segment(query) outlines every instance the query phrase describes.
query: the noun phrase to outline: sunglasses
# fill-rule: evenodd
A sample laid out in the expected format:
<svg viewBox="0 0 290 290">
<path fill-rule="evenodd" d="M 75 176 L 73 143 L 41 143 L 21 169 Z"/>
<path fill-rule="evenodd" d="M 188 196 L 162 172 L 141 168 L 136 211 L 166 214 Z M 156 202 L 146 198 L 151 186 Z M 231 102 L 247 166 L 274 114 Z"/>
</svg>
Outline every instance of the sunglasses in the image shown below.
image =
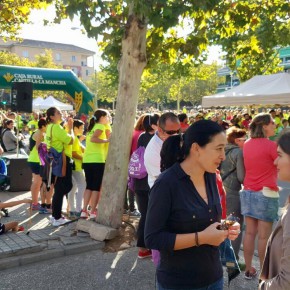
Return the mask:
<svg viewBox="0 0 290 290">
<path fill-rule="evenodd" d="M 179 134 L 180 133 L 180 129 L 176 130 L 165 130 L 162 128 L 161 128 L 163 132 L 167 134 L 168 135 L 172 135 Z"/>
</svg>

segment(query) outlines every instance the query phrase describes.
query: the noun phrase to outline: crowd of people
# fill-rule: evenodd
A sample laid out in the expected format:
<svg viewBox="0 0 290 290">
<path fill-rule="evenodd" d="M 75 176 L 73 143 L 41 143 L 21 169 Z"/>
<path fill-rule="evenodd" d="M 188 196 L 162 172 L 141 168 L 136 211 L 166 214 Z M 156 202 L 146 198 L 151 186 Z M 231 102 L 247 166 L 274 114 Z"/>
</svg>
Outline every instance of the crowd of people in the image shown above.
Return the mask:
<svg viewBox="0 0 290 290">
<path fill-rule="evenodd" d="M 138 257 L 142 259 L 152 257 L 157 267 L 156 289 L 223 289 L 223 273 L 218 246 L 227 239 L 231 240 L 236 258 L 240 261 L 240 247 L 243 242 L 245 266 L 244 279 L 253 279 L 259 271 L 252 266 L 256 237 L 258 237 L 258 251 L 260 262 L 261 275 L 260 289 L 290 289 L 289 264 L 289 216 L 287 207 L 273 233 L 272 225 L 278 218 L 279 189 L 277 185 L 277 167 L 279 178 L 284 181 L 290 181 L 290 155 L 289 110 L 274 109 L 258 112 L 254 111 L 248 112 L 241 109 L 219 109 L 187 111 L 185 107 L 182 112 L 157 112 L 151 108 L 145 111 L 138 111 L 132 139 L 131 154 L 139 148 L 144 146 L 144 165 L 148 174 L 144 177 L 134 179 L 133 185 L 127 189 L 124 204 L 124 211 L 129 214 L 140 217 L 137 235 Z M 33 174 L 31 189 L 31 208 L 42 214 L 51 214 L 50 220 L 53 226 L 61 226 L 69 221 L 62 214 L 63 197 L 68 197 L 68 218 L 82 218 L 95 219 L 98 213 L 98 204 L 101 197 L 101 187 L 113 125 L 114 112 L 98 108 L 90 118 L 62 112 L 57 108 L 51 107 L 43 114 L 35 113 L 22 117 L 11 112 L 2 115 L 1 142 L 3 152 L 15 153 L 18 147 L 19 152 L 28 155 L 28 162 Z M 55 160 L 61 160 L 60 167 L 48 175 L 45 166 L 41 161 L 40 150 L 44 143 Z M 225 229 L 220 227 L 222 218 L 233 214 L 239 221 Z M 226 196 L 221 195 L 217 180 L 222 180 Z M 30 140 L 20 145 L 23 140 Z M 244 235 L 240 232 L 245 228 Z M 138 210 L 135 206 L 135 198 Z"/>
</svg>

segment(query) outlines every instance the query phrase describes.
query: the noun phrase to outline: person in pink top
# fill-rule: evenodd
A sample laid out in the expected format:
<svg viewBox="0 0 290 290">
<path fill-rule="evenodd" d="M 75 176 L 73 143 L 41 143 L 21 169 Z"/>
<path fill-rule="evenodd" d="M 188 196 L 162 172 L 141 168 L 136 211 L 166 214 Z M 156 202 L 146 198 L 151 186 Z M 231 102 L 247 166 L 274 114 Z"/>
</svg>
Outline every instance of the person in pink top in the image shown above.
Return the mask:
<svg viewBox="0 0 290 290">
<path fill-rule="evenodd" d="M 131 146 L 130 155 L 137 149 L 137 145 L 138 139 L 141 133 L 143 133 L 145 130 L 143 124 L 143 120 L 146 115 L 147 114 L 142 114 L 137 120 L 134 126 L 133 134 L 132 137 L 132 141 Z"/>
<path fill-rule="evenodd" d="M 134 191 L 133 191 L 127 187 L 124 203 L 124 213 L 128 214 L 131 216 L 140 216 L 140 214 L 138 210 L 136 210 L 135 205 L 135 195 Z M 137 144 L 139 137 L 145 130 L 143 125 L 143 121 L 144 117 L 148 114 L 142 114 L 137 120 L 134 126 L 134 131 L 133 131 L 130 155 L 131 156 L 133 152 L 137 149 Z"/>
<path fill-rule="evenodd" d="M 275 123 L 270 114 L 262 113 L 256 116 L 252 121 L 249 127 L 250 131 L 250 139 L 245 142 L 243 149 L 245 171 L 244 188 L 240 193 L 241 207 L 241 211 L 245 218 L 246 228 L 243 245 L 244 245 L 244 256 L 246 265 L 245 274 L 245 279 L 252 279 L 257 273 L 256 269 L 252 267 L 252 259 L 254 252 L 256 235 L 258 235 L 258 252 L 261 268 L 265 254 L 267 241 L 271 233 L 273 223 L 278 217 L 278 203 L 277 168 L 273 161 L 277 158 L 277 144 L 267 138 L 275 135 Z"/>
</svg>

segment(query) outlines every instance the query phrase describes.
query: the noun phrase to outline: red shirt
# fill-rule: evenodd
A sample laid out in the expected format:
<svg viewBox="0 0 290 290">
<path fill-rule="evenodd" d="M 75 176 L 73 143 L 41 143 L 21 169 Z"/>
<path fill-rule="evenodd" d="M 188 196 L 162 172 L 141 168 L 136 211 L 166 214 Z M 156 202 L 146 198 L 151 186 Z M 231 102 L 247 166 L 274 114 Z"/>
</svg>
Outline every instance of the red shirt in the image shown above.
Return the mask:
<svg viewBox="0 0 290 290">
<path fill-rule="evenodd" d="M 189 124 L 186 124 L 181 122 L 180 125 L 182 133 L 183 131 L 184 133 L 189 126 Z"/>
<path fill-rule="evenodd" d="M 134 128 L 132 139 L 131 147 L 130 155 L 130 157 L 132 153 L 137 149 L 137 145 L 138 139 L 141 133 L 145 132 L 143 131 L 135 130 Z"/>
<path fill-rule="evenodd" d="M 241 123 L 244 128 L 249 129 L 249 126 L 251 122 L 250 118 L 249 120 L 244 119 L 242 122 L 243 123 Z"/>
<path fill-rule="evenodd" d="M 222 219 L 226 219 L 226 193 L 223 185 L 222 178 L 221 178 L 219 170 L 216 170 L 216 178 L 218 191 L 220 196 L 222 211 Z"/>
<path fill-rule="evenodd" d="M 268 187 L 273 190 L 278 191 L 277 182 L 277 168 L 274 164 L 274 160 L 278 157 L 277 150 L 277 144 L 273 141 L 266 138 L 254 138 L 246 141 L 243 148 L 245 171 L 244 188 L 247 190 L 259 191 L 263 189 L 263 187 Z"/>
</svg>

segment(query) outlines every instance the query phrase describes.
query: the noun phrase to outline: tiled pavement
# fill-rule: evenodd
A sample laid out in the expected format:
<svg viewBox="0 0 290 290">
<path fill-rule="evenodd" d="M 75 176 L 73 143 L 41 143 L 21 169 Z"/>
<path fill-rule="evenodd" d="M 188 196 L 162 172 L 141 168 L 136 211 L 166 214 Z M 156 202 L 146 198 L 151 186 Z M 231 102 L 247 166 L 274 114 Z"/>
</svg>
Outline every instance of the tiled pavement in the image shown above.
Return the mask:
<svg viewBox="0 0 290 290">
<path fill-rule="evenodd" d="M 10 217 L 3 217 L 0 222 L 5 223 L 15 220 L 21 225 L 25 227 L 25 231 L 16 233 L 10 232 L 0 236 L 0 270 L 16 266 L 22 265 L 39 261 L 39 259 L 50 259 L 54 257 L 59 257 L 67 255 L 95 249 L 99 249 L 103 247 L 105 243 L 92 240 L 88 233 L 79 232 L 75 231 L 76 223 L 72 223 L 56 228 L 50 225 L 49 220 L 49 215 L 40 214 L 36 211 L 30 212 L 26 203 L 9 209 L 9 213 Z M 0 192 L 0 198 L 2 202 L 22 199 L 30 197 L 30 192 L 13 193 L 11 192 Z M 64 209 L 66 204 L 64 201 Z"/>
</svg>

